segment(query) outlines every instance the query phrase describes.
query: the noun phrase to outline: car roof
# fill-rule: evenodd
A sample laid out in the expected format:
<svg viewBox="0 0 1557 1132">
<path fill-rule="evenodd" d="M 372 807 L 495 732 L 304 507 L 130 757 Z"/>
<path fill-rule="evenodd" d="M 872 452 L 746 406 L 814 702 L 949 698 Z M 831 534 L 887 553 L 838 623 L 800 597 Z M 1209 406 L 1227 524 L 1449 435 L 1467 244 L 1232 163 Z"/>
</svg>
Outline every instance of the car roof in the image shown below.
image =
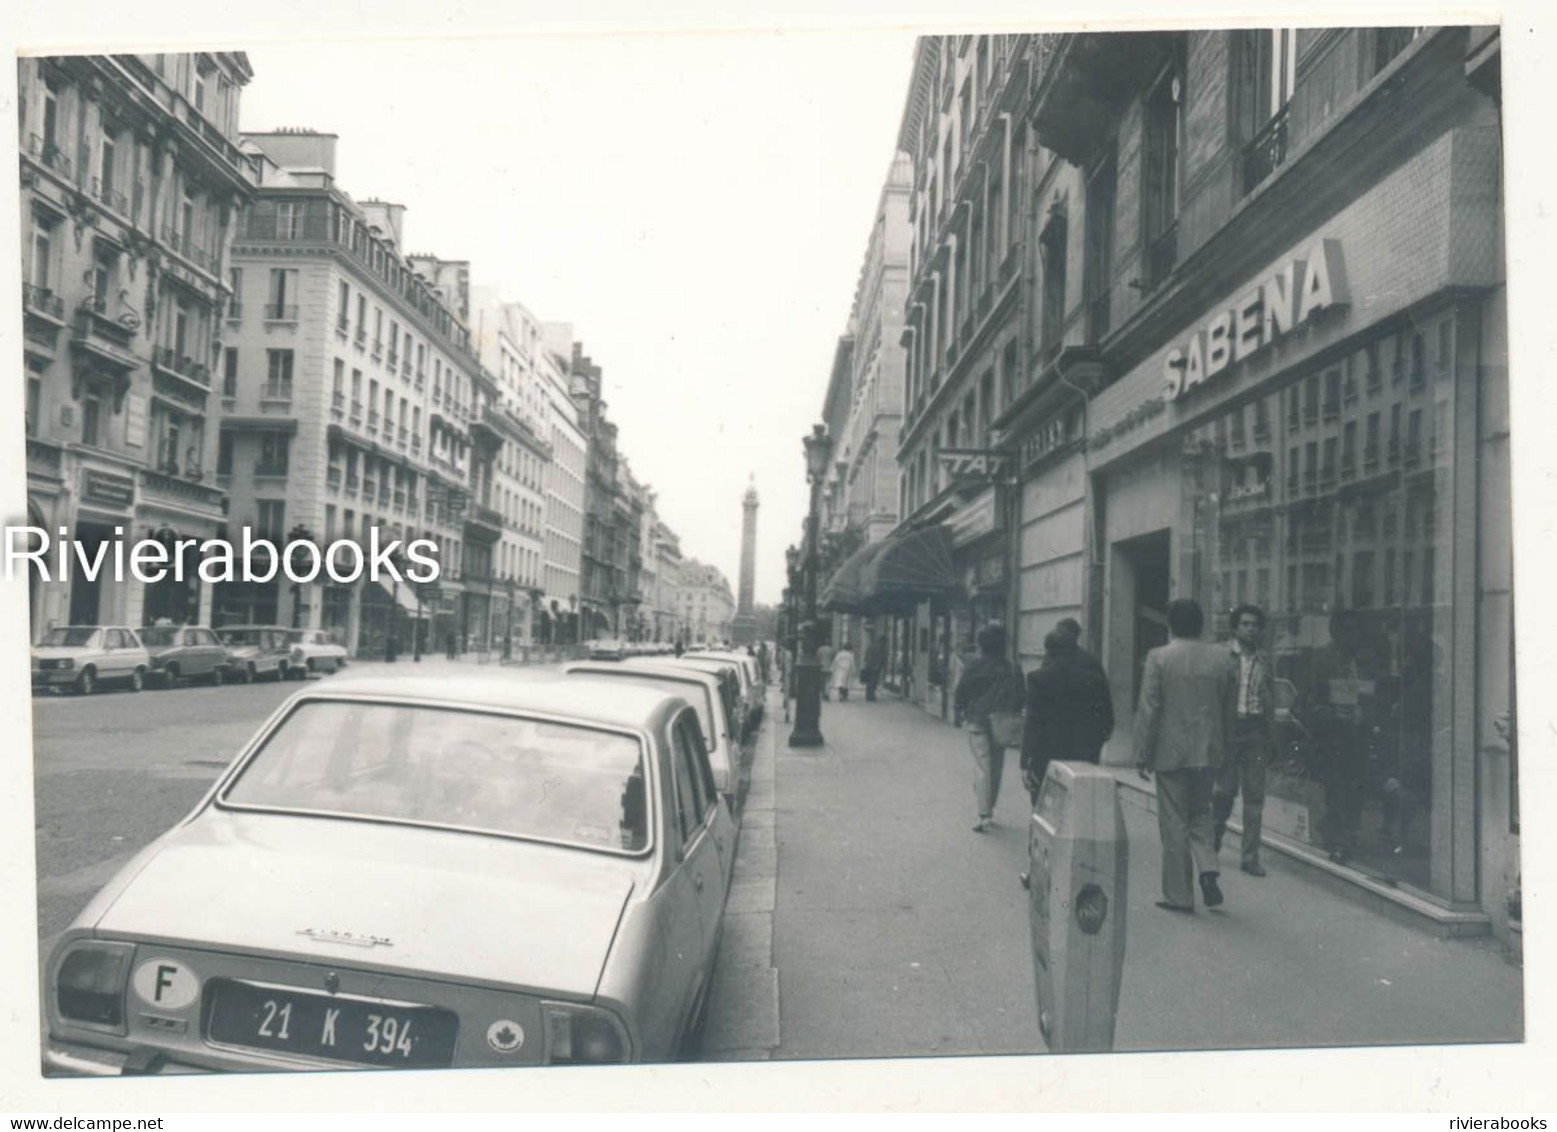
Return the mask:
<svg viewBox="0 0 1557 1132">
<path fill-rule="evenodd" d="M 274 629 L 284 631 L 291 631 L 287 627 L 271 624 L 227 624 L 216 627 L 216 631 L 270 629 Z"/>
<path fill-rule="evenodd" d="M 680 706 L 689 706 L 682 697 L 651 688 L 558 675 L 548 679 L 523 678 L 508 674 L 461 674 L 455 679 L 433 676 L 379 674 L 335 677 L 315 690 L 298 693 L 297 700 L 321 700 L 372 696 L 542 713 L 571 718 L 580 722 L 653 729 Z"/>
<path fill-rule="evenodd" d="M 586 661 L 571 663 L 564 668 L 566 673 L 597 674 L 608 677 L 615 673 L 641 674 L 703 685 L 718 683 L 718 674 L 707 670 L 664 663 L 653 663 L 657 658 L 644 658 L 648 663 L 641 663 L 636 661 L 630 664 L 610 661 Z"/>
</svg>

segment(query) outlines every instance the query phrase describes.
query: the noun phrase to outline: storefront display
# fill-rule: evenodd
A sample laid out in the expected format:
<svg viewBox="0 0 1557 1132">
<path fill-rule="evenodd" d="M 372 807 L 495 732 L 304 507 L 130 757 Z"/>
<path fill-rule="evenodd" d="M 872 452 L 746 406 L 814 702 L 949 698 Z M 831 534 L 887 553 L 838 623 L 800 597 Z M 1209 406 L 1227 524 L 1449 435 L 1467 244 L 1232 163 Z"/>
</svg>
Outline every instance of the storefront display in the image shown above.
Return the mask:
<svg viewBox="0 0 1557 1132">
<path fill-rule="evenodd" d="M 1451 308 L 1366 340 L 1345 356 L 1297 376 L 1189 431 L 1181 458 L 1186 501 L 1177 533 L 1193 564 L 1181 590 L 1214 615 L 1209 628 L 1219 640 L 1228 637 L 1227 612 L 1239 603 L 1252 602 L 1268 613 L 1265 647 L 1274 661 L 1279 743 L 1264 819 L 1270 831 L 1314 845 L 1388 879 L 1430 888 L 1436 770 L 1450 761 L 1452 691 L 1446 659 L 1453 655 L 1454 416 L 1456 312 Z"/>
</svg>

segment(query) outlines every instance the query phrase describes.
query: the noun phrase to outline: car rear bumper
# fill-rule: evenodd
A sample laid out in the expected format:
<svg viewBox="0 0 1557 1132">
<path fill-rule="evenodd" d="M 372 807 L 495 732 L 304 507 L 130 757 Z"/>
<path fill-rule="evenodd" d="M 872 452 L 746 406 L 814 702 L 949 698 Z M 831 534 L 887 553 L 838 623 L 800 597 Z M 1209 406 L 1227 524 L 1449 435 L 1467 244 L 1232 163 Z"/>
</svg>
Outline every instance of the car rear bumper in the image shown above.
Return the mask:
<svg viewBox="0 0 1557 1132">
<path fill-rule="evenodd" d="M 50 669 L 46 670 L 34 669 L 32 673 L 32 683 L 33 687 L 46 686 L 54 686 L 74 683 L 79 675 L 79 670 L 71 669 Z"/>
<path fill-rule="evenodd" d="M 170 1060 L 161 1052 L 146 1047 L 130 1052 L 110 1050 L 60 1041 L 51 1037 L 45 1044 L 43 1055 L 44 1075 L 99 1076 L 204 1074 L 211 1070 Z"/>
</svg>

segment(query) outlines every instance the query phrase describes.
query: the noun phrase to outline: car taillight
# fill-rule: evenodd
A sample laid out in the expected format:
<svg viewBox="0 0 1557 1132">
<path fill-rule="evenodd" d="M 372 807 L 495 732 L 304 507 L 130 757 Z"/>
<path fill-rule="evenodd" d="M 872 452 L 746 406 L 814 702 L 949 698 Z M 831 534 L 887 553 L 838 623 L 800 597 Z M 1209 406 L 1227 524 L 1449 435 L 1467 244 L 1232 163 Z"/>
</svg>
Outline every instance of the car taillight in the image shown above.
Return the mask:
<svg viewBox="0 0 1557 1132">
<path fill-rule="evenodd" d="M 617 1063 L 626 1061 L 629 1053 L 627 1037 L 620 1021 L 611 1013 L 597 1008 L 557 1003 L 543 1003 L 545 1023 L 545 1062 L 554 1064 Z"/>
<path fill-rule="evenodd" d="M 66 955 L 59 967 L 56 979 L 56 1002 L 60 1016 L 64 1019 L 124 1031 L 124 1000 L 132 948 L 129 944 L 89 943 L 77 947 Z"/>
</svg>

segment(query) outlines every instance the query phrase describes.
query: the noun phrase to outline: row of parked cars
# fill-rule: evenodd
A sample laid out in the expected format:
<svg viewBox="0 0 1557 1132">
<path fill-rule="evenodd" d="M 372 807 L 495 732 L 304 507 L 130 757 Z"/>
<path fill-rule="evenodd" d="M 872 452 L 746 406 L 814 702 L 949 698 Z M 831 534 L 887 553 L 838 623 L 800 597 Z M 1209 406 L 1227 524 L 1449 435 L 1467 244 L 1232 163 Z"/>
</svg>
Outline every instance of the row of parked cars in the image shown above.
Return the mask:
<svg viewBox="0 0 1557 1132">
<path fill-rule="evenodd" d="M 576 662 L 559 670 L 509 669 L 345 677 L 299 690 L 257 731 L 191 814 L 134 858 L 98 893 L 53 948 L 45 974 L 46 1072 L 132 1074 L 240 1070 L 463 1067 L 670 1060 L 699 1049 L 737 847 L 748 744 L 761 713 L 761 677 L 749 656 L 702 653 Z"/>
<path fill-rule="evenodd" d="M 51 628 L 32 650 L 32 687 L 67 690 L 88 696 L 106 685 L 122 685 L 137 693 L 147 686 L 171 688 L 186 680 L 221 684 L 229 679 L 249 683 L 261 678 L 304 679 L 312 672 L 335 672 L 346 665 L 347 653 L 325 630 L 237 624 L 214 629 L 197 626 L 155 626 L 134 629 L 123 626 L 72 626 Z"/>
</svg>

